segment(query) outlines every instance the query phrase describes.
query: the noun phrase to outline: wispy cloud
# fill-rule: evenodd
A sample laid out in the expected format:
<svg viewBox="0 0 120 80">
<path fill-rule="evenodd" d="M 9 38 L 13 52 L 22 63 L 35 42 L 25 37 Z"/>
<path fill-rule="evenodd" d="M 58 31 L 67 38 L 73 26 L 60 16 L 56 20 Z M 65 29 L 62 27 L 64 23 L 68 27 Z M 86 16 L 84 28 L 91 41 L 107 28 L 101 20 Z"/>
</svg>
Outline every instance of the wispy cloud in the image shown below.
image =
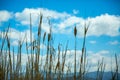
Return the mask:
<svg viewBox="0 0 120 80">
<path fill-rule="evenodd" d="M 120 44 L 120 42 L 116 40 L 114 41 L 107 42 L 111 45 L 116 45 Z"/>
<path fill-rule="evenodd" d="M 79 12 L 79 10 L 73 9 L 73 14 L 78 14 Z"/>
<path fill-rule="evenodd" d="M 89 41 L 89 43 L 94 44 L 96 44 L 96 41 L 92 40 L 93 41 Z"/>
</svg>

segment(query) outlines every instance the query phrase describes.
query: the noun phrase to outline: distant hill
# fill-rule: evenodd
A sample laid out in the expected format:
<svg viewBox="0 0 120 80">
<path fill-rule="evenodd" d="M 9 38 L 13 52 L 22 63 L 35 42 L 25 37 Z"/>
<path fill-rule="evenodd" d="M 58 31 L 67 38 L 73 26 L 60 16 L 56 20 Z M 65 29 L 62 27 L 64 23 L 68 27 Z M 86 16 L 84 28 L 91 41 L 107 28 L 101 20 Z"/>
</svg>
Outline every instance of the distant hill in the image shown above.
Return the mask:
<svg viewBox="0 0 120 80">
<path fill-rule="evenodd" d="M 87 76 L 85 77 L 90 78 L 90 80 L 95 80 L 97 75 L 97 74 L 96 70 L 95 72 L 90 72 L 85 75 Z M 104 72 L 103 76 L 103 80 L 111 80 L 112 75 L 111 72 Z M 120 73 L 118 73 L 118 80 L 120 80 Z"/>
<path fill-rule="evenodd" d="M 93 72 L 90 72 L 85 75 L 85 80 L 96 80 L 97 75 L 97 71 Z M 104 72 L 103 77 L 103 79 L 101 80 L 111 80 L 112 76 L 111 72 Z M 67 80 L 65 79 L 72 80 L 73 80 L 73 77 L 74 73 L 71 73 L 71 75 L 70 73 L 68 77 L 65 73 L 63 79 L 61 80 Z M 115 80 L 120 80 L 120 73 L 118 73 L 118 79 Z M 53 79 L 56 80 L 57 80 L 57 78 Z M 78 72 L 77 75 L 79 74 Z"/>
</svg>

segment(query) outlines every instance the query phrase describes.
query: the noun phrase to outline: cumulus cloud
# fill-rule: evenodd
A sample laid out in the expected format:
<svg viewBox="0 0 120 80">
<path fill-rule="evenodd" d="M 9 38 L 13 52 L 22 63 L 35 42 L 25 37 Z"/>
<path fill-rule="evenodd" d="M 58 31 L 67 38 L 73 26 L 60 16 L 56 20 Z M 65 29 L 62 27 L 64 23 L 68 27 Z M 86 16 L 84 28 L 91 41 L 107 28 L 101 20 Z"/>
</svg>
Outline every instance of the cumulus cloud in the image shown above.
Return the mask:
<svg viewBox="0 0 120 80">
<path fill-rule="evenodd" d="M 17 12 L 15 15 L 16 18 L 19 22 L 20 20 L 20 23 L 24 25 L 27 25 L 31 22 L 29 22 L 30 18 L 30 12 L 32 16 L 32 24 L 35 25 L 39 18 L 39 15 L 41 14 L 44 15 L 42 16 L 46 18 L 50 17 L 48 18 L 58 19 L 62 19 L 67 17 L 70 16 L 70 15 L 64 12 L 62 13 L 56 12 L 58 11 L 49 10 L 45 8 L 36 8 L 38 9 L 30 8 L 32 9 L 28 8 L 26 8 L 21 12 Z"/>
<path fill-rule="evenodd" d="M 79 18 L 75 16 L 72 16 L 66 19 L 62 22 L 59 24 L 57 25 L 61 28 L 65 28 L 64 29 L 67 27 L 71 27 L 75 25 L 76 24 L 81 23 L 79 22 L 83 23 L 84 20 L 81 18 Z"/>
<path fill-rule="evenodd" d="M 120 26 L 120 16 L 111 15 L 107 14 L 103 14 L 103 15 L 98 16 L 94 18 L 88 18 L 88 21 L 92 22 L 91 23 L 90 27 L 88 31 L 88 36 L 92 35 L 93 36 L 99 36 L 103 35 L 112 36 L 116 36 L 120 35 L 120 30 L 119 32 Z"/>
<path fill-rule="evenodd" d="M 48 33 L 49 33 L 50 27 L 50 25 L 48 23 L 48 17 L 51 21 L 51 24 L 53 33 L 68 34 L 72 33 L 73 28 L 76 24 L 78 32 L 78 37 L 83 37 L 84 31 L 85 22 L 87 26 L 88 25 L 90 21 L 90 26 L 88 31 L 87 36 L 98 36 L 105 35 L 113 37 L 114 36 L 119 36 L 120 34 L 120 16 L 116 15 L 110 15 L 106 13 L 107 14 L 102 14 L 98 16 L 94 17 L 89 17 L 86 19 L 69 14 L 65 12 L 58 12 L 54 10 L 50 10 L 45 8 L 26 8 L 21 12 L 17 12 L 14 14 L 16 21 L 22 25 L 29 26 L 30 22 L 30 14 L 31 12 L 32 22 L 32 26 L 38 26 L 39 22 L 39 18 L 41 13 L 43 16 L 42 30 L 43 30 Z M 1 19 L 1 21 L 5 21 L 9 19 L 8 18 L 6 19 Z M 6 14 L 7 16 L 7 12 L 5 12 Z M 76 12 L 76 10 L 73 11 Z M 4 15 L 3 12 L 2 15 Z M 9 15 L 8 15 L 9 17 L 11 16 Z"/>
<path fill-rule="evenodd" d="M 70 16 L 70 15 L 65 12 L 60 13 L 56 11 L 45 9 L 47 8 L 36 8 L 38 9 L 30 8 L 26 8 L 21 12 L 16 12 L 15 15 L 16 20 L 22 24 L 22 25 L 26 25 L 29 26 L 30 22 L 30 14 L 31 12 L 31 16 L 32 20 L 31 19 L 32 26 L 38 26 L 39 22 L 39 18 L 41 13 L 43 15 L 43 19 L 42 28 L 45 32 L 49 33 L 50 28 L 49 30 L 50 26 L 48 23 L 48 18 L 51 20 L 58 21 L 58 22 L 63 20 Z M 56 30 L 55 26 L 53 27 L 52 27 L 54 31 L 56 31 L 55 28 Z"/>
<path fill-rule="evenodd" d="M 43 19 L 42 28 L 45 32 L 49 33 L 50 27 L 50 25 L 48 23 L 48 17 L 49 19 L 54 21 L 52 24 L 52 31 L 55 33 L 63 33 L 63 34 L 67 33 L 71 33 L 73 26 L 75 26 L 75 24 L 77 24 L 81 22 L 82 24 L 84 20 L 83 18 L 78 18 L 80 17 L 73 16 L 65 12 L 60 12 L 62 13 L 53 10 L 49 10 L 44 8 L 36 8 L 38 9 L 30 8 L 32 9 L 28 8 L 26 8 L 21 12 L 19 12 L 15 13 L 15 17 L 17 21 L 21 23 L 22 25 L 26 25 L 29 26 L 30 22 L 30 12 L 32 16 L 32 25 L 34 26 L 38 26 L 39 21 L 39 17 L 40 13 L 43 15 Z"/>
<path fill-rule="evenodd" d="M 23 25 L 29 25 L 30 23 L 30 12 L 32 16 L 32 23 L 33 25 L 36 24 L 37 20 L 38 22 L 39 15 L 39 11 L 38 10 L 30 9 L 25 8 L 22 12 L 16 12 L 15 15 L 16 20 L 22 24 Z"/>
<path fill-rule="evenodd" d="M 1 10 L 3 11 L 0 11 L 0 24 L 3 22 L 5 22 L 9 20 L 11 17 L 12 19 L 13 13 L 11 12 L 9 12 L 5 10 Z"/>
<path fill-rule="evenodd" d="M 114 36 L 119 36 L 120 34 L 120 30 L 119 32 L 120 26 L 120 16 L 111 15 L 107 14 L 102 14 L 102 15 L 91 18 L 86 19 L 83 25 L 82 23 L 81 25 L 81 22 L 78 26 L 78 31 L 79 29 L 78 33 L 80 37 L 84 35 L 83 34 L 85 23 L 86 23 L 86 25 L 90 24 L 88 31 L 87 36 L 98 36 L 105 35 L 113 37 Z"/>
</svg>

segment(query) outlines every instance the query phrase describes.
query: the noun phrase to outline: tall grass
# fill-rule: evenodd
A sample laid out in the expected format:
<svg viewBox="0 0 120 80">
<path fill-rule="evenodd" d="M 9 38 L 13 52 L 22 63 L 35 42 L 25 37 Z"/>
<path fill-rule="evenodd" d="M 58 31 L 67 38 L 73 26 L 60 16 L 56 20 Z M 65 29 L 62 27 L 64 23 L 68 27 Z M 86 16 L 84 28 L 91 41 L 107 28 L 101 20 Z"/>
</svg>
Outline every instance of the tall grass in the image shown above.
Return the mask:
<svg viewBox="0 0 120 80">
<path fill-rule="evenodd" d="M 77 32 L 76 25 L 74 29 L 75 42 L 75 56 L 74 60 L 75 58 L 74 63 L 75 61 L 74 68 L 74 80 L 76 80 L 76 38 Z"/>
<path fill-rule="evenodd" d="M 41 13 L 40 15 L 37 35 L 37 39 L 32 40 L 32 22 L 31 13 L 30 15 L 30 43 L 27 42 L 26 34 L 23 40 L 19 40 L 18 43 L 17 61 L 15 61 L 15 54 L 14 47 L 11 46 L 10 39 L 8 35 L 10 24 L 9 24 L 7 29 L 5 33 L 3 34 L 3 38 L 1 39 L 0 54 L 0 80 L 45 80 L 52 80 L 54 79 L 61 80 L 65 79 L 68 80 L 72 79 L 77 80 L 88 80 L 90 79 L 86 79 L 85 76 L 87 72 L 87 66 L 86 47 L 86 37 L 89 26 L 90 25 L 85 23 L 84 28 L 84 33 L 82 49 L 81 55 L 79 58 L 79 71 L 76 70 L 78 70 L 78 66 L 76 66 L 76 59 L 77 37 L 77 30 L 78 32 L 76 25 L 74 28 L 74 33 L 75 43 L 74 47 L 75 45 L 74 65 L 74 75 L 70 76 L 68 75 L 72 73 L 71 70 L 71 62 L 70 64 L 66 64 L 66 57 L 68 50 L 68 40 L 64 51 L 62 51 L 62 47 L 59 43 L 58 45 L 58 49 L 56 51 L 53 45 L 53 40 L 52 27 L 50 22 L 49 20 L 50 29 L 50 33 L 46 34 L 48 33 L 45 32 L 42 39 L 41 32 L 43 15 Z M 103 78 L 105 67 L 105 65 L 103 60 L 102 58 L 102 62 L 98 61 L 98 66 L 96 80 L 102 80 Z M 26 39 L 26 47 L 27 61 L 25 67 L 25 69 L 23 69 L 22 62 L 22 48 L 25 41 Z M 112 78 L 110 79 L 114 80 L 118 79 L 118 70 L 119 68 L 118 63 L 118 59 L 117 55 L 115 55 L 116 67 L 115 71 L 112 72 Z M 42 63 L 43 61 L 42 57 L 39 56 L 42 54 L 43 54 L 41 50 L 40 46 L 43 42 L 43 44 L 47 43 L 46 54 L 46 59 L 44 62 L 46 63 Z M 57 63 L 56 64 L 55 58 L 57 58 Z M 30 49 L 30 50 L 28 49 L 29 47 Z M 67 68 L 67 70 L 64 69 Z M 79 74 L 76 73 L 79 72 Z M 66 75 L 66 76 L 63 75 L 67 74 Z M 57 53 L 57 57 L 56 56 Z M 62 58 L 61 56 L 62 54 Z"/>
</svg>

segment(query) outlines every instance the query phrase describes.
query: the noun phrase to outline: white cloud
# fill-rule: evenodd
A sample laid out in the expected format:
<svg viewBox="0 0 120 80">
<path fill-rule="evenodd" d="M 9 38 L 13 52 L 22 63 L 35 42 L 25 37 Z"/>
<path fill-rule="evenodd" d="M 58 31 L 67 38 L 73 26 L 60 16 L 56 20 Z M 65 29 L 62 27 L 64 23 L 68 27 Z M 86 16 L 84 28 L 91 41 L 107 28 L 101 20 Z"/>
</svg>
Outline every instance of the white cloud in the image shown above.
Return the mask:
<svg viewBox="0 0 120 80">
<path fill-rule="evenodd" d="M 0 11 L 0 24 L 3 22 L 5 22 L 9 20 L 11 17 L 12 19 L 13 13 L 9 12 L 5 10 L 1 10 L 3 11 Z"/>
<path fill-rule="evenodd" d="M 71 16 L 66 19 L 65 19 L 58 24 L 57 24 L 59 32 L 66 34 L 67 31 L 70 30 L 69 34 L 70 33 L 71 33 L 73 29 L 74 26 L 77 25 L 78 35 L 78 37 L 83 37 L 84 31 L 85 21 L 87 26 L 90 22 L 90 26 L 88 30 L 87 36 L 98 36 L 105 35 L 113 37 L 114 36 L 119 36 L 120 34 L 120 30 L 119 32 L 120 26 L 120 16 L 106 14 L 102 14 L 102 15 L 86 19 L 84 19 L 81 17 Z"/>
<path fill-rule="evenodd" d="M 120 42 L 116 40 L 114 41 L 110 41 L 109 44 L 111 45 L 115 45 L 120 44 Z"/>
<path fill-rule="evenodd" d="M 97 42 L 93 40 L 94 41 L 89 41 L 89 43 L 94 44 Z"/>
<path fill-rule="evenodd" d="M 91 23 L 90 27 L 88 31 L 88 36 L 92 36 L 90 35 L 95 36 L 99 36 L 103 35 L 112 36 L 116 36 L 120 35 L 119 28 L 120 30 L 120 16 L 111 15 L 107 14 L 103 14 L 103 15 L 98 16 L 94 18 L 88 18 L 88 21 L 92 22 Z"/>
<path fill-rule="evenodd" d="M 62 21 L 59 21 L 61 22 L 54 25 L 59 27 L 57 27 L 57 32 L 56 33 L 69 34 L 70 34 L 75 26 L 76 25 L 80 23 L 80 22 L 83 23 L 84 23 L 84 20 L 85 19 L 81 18 L 75 16 L 71 16 L 67 18 Z"/>
<path fill-rule="evenodd" d="M 30 12 L 32 16 L 32 24 L 35 25 L 37 23 L 39 16 L 38 17 L 39 11 L 38 10 L 30 9 L 25 8 L 22 12 L 19 12 L 15 13 L 15 17 L 17 21 L 18 21 L 23 25 L 29 25 L 30 23 Z"/>
<path fill-rule="evenodd" d="M 25 42 L 27 38 L 27 42 L 30 42 L 30 30 L 21 31 L 15 30 L 17 29 L 10 28 L 10 32 L 9 30 L 8 35 L 11 39 L 20 40 L 24 40 L 25 37 Z M 32 33 L 32 40 L 34 40 L 34 33 Z"/>
<path fill-rule="evenodd" d="M 17 40 L 13 40 L 11 43 L 12 46 L 18 46 L 18 41 Z"/>
<path fill-rule="evenodd" d="M 28 44 L 30 41 L 30 30 L 19 31 L 13 28 L 9 28 L 8 36 L 11 40 L 12 45 L 11 43 L 11 45 L 16 46 L 18 45 L 18 41 L 20 40 L 23 41 L 23 39 L 25 43 L 27 39 Z M 0 37 L 3 38 L 3 34 L 6 33 L 1 31 L 0 33 Z M 34 33 L 32 33 L 32 40 L 34 40 Z"/>
<path fill-rule="evenodd" d="M 114 55 L 110 53 L 110 52 L 106 50 L 101 50 L 103 51 L 95 52 L 97 53 L 91 52 L 90 53 L 88 52 L 87 60 L 88 58 L 88 64 L 89 62 L 91 66 L 90 71 L 96 71 L 97 69 L 97 67 L 98 61 L 102 61 L 102 57 L 103 58 L 105 66 L 106 66 L 105 69 L 105 71 L 111 71 L 111 65 L 113 69 L 114 67 L 115 69 L 115 64 L 114 60 L 115 62 Z M 113 61 L 113 64 L 111 64 L 111 61 Z M 118 58 L 120 56 L 118 53 Z"/>
<path fill-rule="evenodd" d="M 24 25 L 29 26 L 30 22 L 30 12 L 32 15 L 32 26 L 38 26 L 39 20 L 39 14 L 41 13 L 43 14 L 43 18 L 42 29 L 43 30 L 48 33 L 49 33 L 50 27 L 49 23 L 48 25 L 48 18 L 47 20 L 48 16 L 52 22 L 51 21 L 52 25 L 53 33 L 57 33 L 68 34 L 72 33 L 73 28 L 76 24 L 77 25 L 78 35 L 78 37 L 83 37 L 84 31 L 84 23 L 88 24 L 88 22 L 90 22 L 90 26 L 88 31 L 87 36 L 98 36 L 105 35 L 113 37 L 114 36 L 119 36 L 120 34 L 120 16 L 115 15 L 103 14 L 100 15 L 95 17 L 90 17 L 87 19 L 85 19 L 81 17 L 74 16 L 65 12 L 58 12 L 54 10 L 50 10 L 45 8 L 26 8 L 21 12 L 17 12 L 13 15 L 15 15 L 15 19 L 21 24 Z M 77 10 L 73 10 L 74 12 Z M 3 19 L 2 21 L 4 21 Z"/>
<path fill-rule="evenodd" d="M 84 20 L 81 18 L 79 18 L 75 16 L 72 16 L 66 19 L 62 22 L 59 24 L 58 25 L 59 27 L 63 29 L 64 27 L 64 29 L 68 27 L 71 27 L 81 22 L 82 24 Z"/>
<path fill-rule="evenodd" d="M 64 12 L 62 13 L 60 13 L 56 11 L 50 10 L 43 8 L 36 8 L 38 9 L 30 8 L 32 9 L 28 8 L 26 8 L 21 12 L 17 12 L 15 15 L 16 19 L 19 21 L 20 21 L 20 23 L 24 25 L 28 25 L 30 22 L 30 12 L 32 16 L 32 23 L 34 26 L 37 22 L 38 23 L 40 13 L 42 13 L 43 17 L 47 18 L 47 17 L 55 19 L 62 19 L 67 17 L 70 16 L 70 15 Z"/>
<path fill-rule="evenodd" d="M 30 14 L 31 12 L 32 20 L 32 26 L 38 26 L 39 22 L 39 18 L 40 12 L 43 16 L 43 19 L 42 28 L 45 32 L 49 33 L 50 28 L 49 30 L 50 26 L 48 23 L 48 19 L 46 18 L 50 18 L 52 20 L 62 21 L 63 20 L 70 16 L 70 15 L 64 12 L 60 13 L 56 11 L 50 10 L 43 8 L 36 8 L 38 9 L 30 8 L 26 8 L 21 12 L 19 12 L 15 13 L 15 17 L 17 21 L 21 23 L 22 25 L 26 25 L 29 26 L 30 22 Z M 56 31 L 54 27 L 56 26 L 52 27 L 54 31 Z M 52 24 L 54 24 L 53 22 Z"/>
<path fill-rule="evenodd" d="M 115 58 L 113 53 L 112 55 L 109 51 L 105 50 L 101 50 L 103 51 L 99 51 L 95 53 L 96 52 L 88 51 L 87 54 L 87 58 L 86 58 L 88 62 L 87 68 L 89 68 L 90 65 L 90 67 L 89 72 L 96 71 L 97 71 L 98 65 L 98 61 L 99 61 L 101 62 L 103 58 L 105 66 L 105 71 L 111 71 L 111 66 L 113 71 L 115 68 Z M 68 68 L 66 67 L 69 65 L 71 65 L 71 72 L 74 72 L 74 50 L 70 50 L 68 51 L 67 52 L 65 62 L 65 66 L 64 70 L 67 71 Z M 22 59 L 22 65 L 24 65 L 25 67 L 27 60 L 28 62 L 28 55 L 30 58 L 31 54 L 27 54 L 23 53 L 21 59 L 22 57 L 21 61 Z M 77 67 L 77 71 L 79 71 L 79 63 L 81 55 L 81 51 L 77 50 L 79 51 L 76 51 L 76 56 L 77 54 L 76 59 Z M 46 54 L 41 56 L 40 54 L 40 64 L 42 60 L 42 68 L 44 67 L 46 58 Z M 56 66 L 58 59 L 58 53 L 56 53 L 53 57 L 53 66 Z M 60 54 L 60 63 L 62 66 L 62 51 Z M 15 54 L 15 63 L 17 60 L 17 54 Z M 119 60 L 120 54 L 117 54 L 118 59 L 118 63 L 120 59 Z M 35 53 L 34 56 L 35 58 Z M 120 66 L 119 63 L 118 65 Z"/>
<path fill-rule="evenodd" d="M 79 12 L 79 10 L 77 10 L 73 9 L 73 14 L 78 14 Z"/>
<path fill-rule="evenodd" d="M 89 71 L 91 72 L 92 71 L 97 71 L 98 65 L 97 67 L 98 61 L 102 61 L 102 58 L 104 58 L 104 62 L 106 66 L 105 71 L 111 71 L 111 65 L 114 69 L 115 65 L 114 60 L 114 55 L 113 57 L 109 56 L 111 55 L 109 51 L 103 50 L 95 53 L 93 52 L 89 53 L 88 51 L 87 56 L 88 65 L 87 68 L 90 64 L 91 66 L 91 67 Z M 72 73 L 74 70 L 74 50 L 69 50 L 71 51 L 67 51 L 65 63 L 67 65 L 71 64 L 69 65 L 71 65 L 71 69 Z M 81 55 L 81 51 L 76 51 L 76 55 L 77 55 L 76 59 L 77 67 L 77 71 L 79 71 L 79 65 L 80 61 L 79 63 Z M 57 54 L 54 61 L 54 65 L 56 65 L 58 57 Z M 67 71 L 67 66 L 65 66 L 65 71 Z M 61 64 L 62 63 L 62 59 L 61 57 L 60 60 Z M 111 64 L 111 63 L 111 58 L 113 62 L 113 64 Z M 62 53 L 61 52 L 61 56 L 62 58 Z M 44 58 L 47 58 L 45 56 L 47 55 L 45 55 Z"/>
</svg>

